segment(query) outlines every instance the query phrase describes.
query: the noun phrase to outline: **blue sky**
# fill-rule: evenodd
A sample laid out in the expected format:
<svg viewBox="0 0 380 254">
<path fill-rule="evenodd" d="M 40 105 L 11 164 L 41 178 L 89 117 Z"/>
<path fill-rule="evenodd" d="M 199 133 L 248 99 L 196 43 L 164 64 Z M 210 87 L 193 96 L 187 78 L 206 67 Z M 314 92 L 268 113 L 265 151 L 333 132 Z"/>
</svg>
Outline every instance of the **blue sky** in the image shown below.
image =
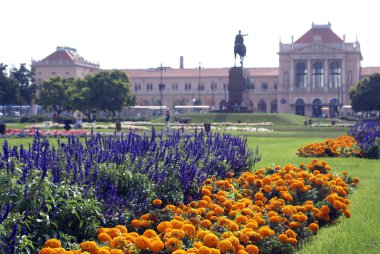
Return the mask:
<svg viewBox="0 0 380 254">
<path fill-rule="evenodd" d="M 320 0 L 316 1 L 298 0 L 268 0 L 264 1 L 248 0 L 190 0 L 64 0 L 5 0 L 0 4 L 2 12 L 0 19 L 2 26 L 2 34 L 0 42 L 0 63 L 17 66 L 21 63 L 31 64 L 31 59 L 40 60 L 56 50 L 56 46 L 66 46 L 76 48 L 83 57 L 90 61 L 98 63 L 102 69 L 144 68 L 155 67 L 161 65 L 178 68 L 180 56 L 184 57 L 185 68 L 197 68 L 200 62 L 202 67 L 231 67 L 234 63 L 233 48 L 234 38 L 239 30 L 249 35 L 244 39 L 247 49 L 246 67 L 277 67 L 279 42 L 290 43 L 292 35 L 296 40 L 310 29 L 313 22 L 317 24 L 326 24 L 330 21 L 333 31 L 340 37 L 346 36 L 346 42 L 355 42 L 356 37 L 360 43 L 363 57 L 362 66 L 380 66 L 380 35 L 378 31 L 378 9 L 372 0 L 355 1 L 351 0 L 342 1 Z"/>
</svg>

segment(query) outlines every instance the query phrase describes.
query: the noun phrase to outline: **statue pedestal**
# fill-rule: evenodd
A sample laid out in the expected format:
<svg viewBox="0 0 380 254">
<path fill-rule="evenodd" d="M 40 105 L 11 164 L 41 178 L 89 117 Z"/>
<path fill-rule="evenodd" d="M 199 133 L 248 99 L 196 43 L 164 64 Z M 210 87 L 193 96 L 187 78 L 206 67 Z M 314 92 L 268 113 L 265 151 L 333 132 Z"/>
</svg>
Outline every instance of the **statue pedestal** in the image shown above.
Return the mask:
<svg viewBox="0 0 380 254">
<path fill-rule="evenodd" d="M 249 96 L 247 91 L 246 93 L 246 88 L 248 88 L 250 84 L 250 75 L 249 70 L 241 67 L 232 67 L 229 71 L 229 83 L 228 87 L 229 95 L 229 109 L 233 111 L 246 111 L 249 104 Z"/>
</svg>

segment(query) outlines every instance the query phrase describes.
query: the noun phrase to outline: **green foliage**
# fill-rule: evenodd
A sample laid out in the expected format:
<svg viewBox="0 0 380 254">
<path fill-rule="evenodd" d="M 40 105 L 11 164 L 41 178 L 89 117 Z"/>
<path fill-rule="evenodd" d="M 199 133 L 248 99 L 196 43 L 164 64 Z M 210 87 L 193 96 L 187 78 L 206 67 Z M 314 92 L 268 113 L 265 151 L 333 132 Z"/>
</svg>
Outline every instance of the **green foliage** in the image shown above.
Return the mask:
<svg viewBox="0 0 380 254">
<path fill-rule="evenodd" d="M 374 74 L 369 77 L 359 82 L 356 86 L 352 87 L 349 94 L 350 96 L 352 108 L 355 112 L 362 111 L 380 111 L 380 74 Z"/>
</svg>

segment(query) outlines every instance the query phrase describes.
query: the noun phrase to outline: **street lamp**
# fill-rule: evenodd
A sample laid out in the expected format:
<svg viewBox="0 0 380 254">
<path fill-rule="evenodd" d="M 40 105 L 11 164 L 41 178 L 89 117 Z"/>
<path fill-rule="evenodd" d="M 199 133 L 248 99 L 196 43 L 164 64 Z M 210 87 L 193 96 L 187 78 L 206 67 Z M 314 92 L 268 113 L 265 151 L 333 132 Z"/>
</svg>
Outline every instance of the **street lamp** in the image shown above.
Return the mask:
<svg viewBox="0 0 380 254">
<path fill-rule="evenodd" d="M 160 82 L 159 86 L 160 96 L 160 112 L 162 116 L 163 114 L 163 109 L 162 111 L 163 103 L 163 90 L 165 89 L 165 85 L 162 82 L 162 74 L 163 70 L 166 70 L 166 68 L 162 66 L 162 62 L 159 68 L 156 69 L 160 70 Z"/>
<path fill-rule="evenodd" d="M 216 83 L 215 85 L 214 81 L 213 79 L 211 86 L 212 98 L 212 108 L 213 110 L 215 105 L 214 104 L 214 91 L 216 87 Z"/>
<path fill-rule="evenodd" d="M 198 67 L 199 71 L 199 77 L 198 90 L 199 94 L 198 97 L 198 103 L 200 104 L 201 89 L 201 64 L 199 61 L 199 69 Z"/>
</svg>

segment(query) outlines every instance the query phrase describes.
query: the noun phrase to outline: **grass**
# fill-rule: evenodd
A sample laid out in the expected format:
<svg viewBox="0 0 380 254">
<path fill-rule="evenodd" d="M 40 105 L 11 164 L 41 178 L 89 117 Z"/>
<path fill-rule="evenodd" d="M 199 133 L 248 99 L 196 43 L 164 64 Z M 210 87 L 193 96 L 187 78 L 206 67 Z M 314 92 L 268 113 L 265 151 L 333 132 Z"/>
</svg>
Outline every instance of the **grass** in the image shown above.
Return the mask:
<svg viewBox="0 0 380 254">
<path fill-rule="evenodd" d="M 307 242 L 303 244 L 299 254 L 311 254 L 330 253 L 339 254 L 362 253 L 380 253 L 380 217 L 378 213 L 380 206 L 379 198 L 380 190 L 378 186 L 380 181 L 380 161 L 355 158 L 322 158 L 333 168 L 333 172 L 338 173 L 346 170 L 351 177 L 357 176 L 361 179 L 356 191 L 349 196 L 351 203 L 350 209 L 352 216 L 349 220 L 342 216 L 336 225 L 322 228 L 318 234 Z M 347 133 L 348 128 L 338 127 L 313 127 L 303 126 L 304 117 L 292 115 L 234 114 L 210 114 L 187 115 L 194 121 L 200 123 L 221 121 L 236 122 L 240 119 L 244 119 L 244 122 L 273 122 L 274 126 L 268 127 L 275 130 L 270 133 L 233 133 L 247 136 L 249 147 L 254 149 L 258 147 L 263 159 L 255 165 L 254 170 L 267 166 L 291 164 L 298 165 L 302 162 L 309 163 L 313 158 L 303 158 L 296 155 L 297 148 L 312 142 L 319 142 L 329 138 L 337 137 Z M 28 145 L 33 138 L 15 139 L 9 139 L 10 145 Z M 158 118 L 156 122 L 162 122 L 162 118 Z M 1 147 L 5 139 L 0 139 Z"/>
</svg>

